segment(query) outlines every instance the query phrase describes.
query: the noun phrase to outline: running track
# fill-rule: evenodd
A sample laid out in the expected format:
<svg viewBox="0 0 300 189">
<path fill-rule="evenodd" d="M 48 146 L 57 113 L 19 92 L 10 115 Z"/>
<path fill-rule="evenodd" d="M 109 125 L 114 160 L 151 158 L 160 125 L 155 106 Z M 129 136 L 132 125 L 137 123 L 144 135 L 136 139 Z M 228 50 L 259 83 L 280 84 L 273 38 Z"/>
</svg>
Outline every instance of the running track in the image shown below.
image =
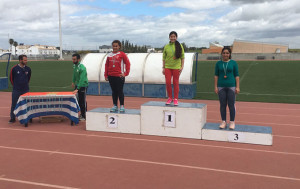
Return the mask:
<svg viewBox="0 0 300 189">
<path fill-rule="evenodd" d="M 230 189 L 237 188 L 248 189 L 267 188 L 274 189 L 279 188 L 300 189 L 300 104 L 284 104 L 237 102 L 237 124 L 269 126 L 273 127 L 273 146 L 268 146 L 209 141 L 190 139 L 128 134 L 123 134 L 85 131 L 85 122 L 81 122 L 78 126 L 71 127 L 68 120 L 60 123 L 40 123 L 36 117 L 27 129 L 18 123 L 8 124 L 11 99 L 11 93 L 0 92 L 0 189 L 39 189 L 56 188 L 119 189 L 161 189 L 185 189 L 189 188 L 214 189 Z M 190 100 L 182 100 L 181 102 L 206 103 L 208 107 L 207 122 L 219 122 L 218 101 Z M 88 96 L 88 108 L 111 107 L 111 97 Z M 163 99 L 139 98 L 126 97 L 126 108 L 139 109 L 141 104 L 151 100 L 165 100 Z"/>
</svg>

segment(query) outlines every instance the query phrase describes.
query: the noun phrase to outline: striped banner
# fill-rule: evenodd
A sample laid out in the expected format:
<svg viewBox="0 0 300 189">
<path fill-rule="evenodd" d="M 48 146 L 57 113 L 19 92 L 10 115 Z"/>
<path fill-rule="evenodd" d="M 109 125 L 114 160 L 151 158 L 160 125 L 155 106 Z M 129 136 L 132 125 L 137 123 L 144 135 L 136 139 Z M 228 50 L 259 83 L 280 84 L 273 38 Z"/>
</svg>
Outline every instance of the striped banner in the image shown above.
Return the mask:
<svg viewBox="0 0 300 189">
<path fill-rule="evenodd" d="M 20 122 L 21 124 L 25 124 L 29 122 L 29 120 L 35 117 L 54 115 L 60 115 L 64 116 L 68 118 L 76 124 L 80 123 L 79 122 L 78 117 L 78 113 L 80 110 L 76 97 L 72 92 L 42 92 L 44 93 L 36 92 L 30 92 L 20 96 L 18 100 L 14 113 Z"/>
</svg>

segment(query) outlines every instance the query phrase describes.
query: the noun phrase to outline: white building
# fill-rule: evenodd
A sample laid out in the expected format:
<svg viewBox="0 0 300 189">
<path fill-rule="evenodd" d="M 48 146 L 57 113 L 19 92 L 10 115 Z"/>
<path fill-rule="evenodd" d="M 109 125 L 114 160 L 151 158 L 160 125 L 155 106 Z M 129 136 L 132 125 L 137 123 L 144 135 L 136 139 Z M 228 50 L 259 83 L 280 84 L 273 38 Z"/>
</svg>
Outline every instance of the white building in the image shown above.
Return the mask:
<svg viewBox="0 0 300 189">
<path fill-rule="evenodd" d="M 11 51 L 7 50 L 0 48 L 0 56 L 5 53 L 11 53 L 9 52 Z"/>
<path fill-rule="evenodd" d="M 112 47 L 107 45 L 101 45 L 103 46 L 99 46 L 99 53 L 108 53 L 113 51 Z"/>
<path fill-rule="evenodd" d="M 42 45 L 37 44 L 35 45 L 25 45 L 21 44 L 16 47 L 12 46 L 12 54 L 15 55 L 19 55 L 23 54 L 28 55 L 47 55 L 51 56 L 56 55 L 60 55 L 60 51 L 54 46 Z M 16 48 L 16 52 L 15 50 Z"/>
<path fill-rule="evenodd" d="M 152 53 L 156 52 L 155 49 L 156 48 L 147 48 L 147 53 Z"/>
</svg>

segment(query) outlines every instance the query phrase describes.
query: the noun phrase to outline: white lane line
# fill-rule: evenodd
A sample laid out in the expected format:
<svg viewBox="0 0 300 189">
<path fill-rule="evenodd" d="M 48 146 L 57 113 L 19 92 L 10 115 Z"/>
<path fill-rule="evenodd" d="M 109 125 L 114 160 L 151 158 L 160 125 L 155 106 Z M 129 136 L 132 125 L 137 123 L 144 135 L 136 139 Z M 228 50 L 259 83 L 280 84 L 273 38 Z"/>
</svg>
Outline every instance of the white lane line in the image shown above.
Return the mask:
<svg viewBox="0 0 300 189">
<path fill-rule="evenodd" d="M 247 109 L 252 108 L 250 109 L 266 110 L 275 110 L 290 111 L 298 111 L 300 110 L 300 106 L 299 104 L 299 108 L 292 109 L 290 108 L 279 108 L 271 107 L 273 108 L 261 107 L 254 106 L 250 107 L 252 106 L 237 104 L 237 103 L 235 104 L 239 106 L 239 109 L 245 108 Z M 218 107 L 221 105 L 217 104 L 208 104 L 208 107 L 212 107 L 213 106 Z M 297 104 L 292 104 L 295 105 Z M 246 103 L 245 101 L 244 103 Z"/>
<path fill-rule="evenodd" d="M 25 184 L 32 185 L 41 186 L 54 188 L 61 189 L 78 189 L 80 188 L 75 188 L 71 187 L 63 186 L 48 184 L 43 183 L 33 182 L 28 181 L 20 180 L 5 178 L 0 177 L 0 181 L 3 181 L 12 182 Z"/>
<path fill-rule="evenodd" d="M 286 115 L 270 114 L 265 114 L 249 113 L 244 113 L 238 112 L 238 115 L 245 115 L 260 116 L 267 116 L 282 117 L 300 117 L 300 116 L 294 115 Z M 207 113 L 215 113 L 220 114 L 220 111 L 216 111 L 218 110 L 214 111 L 207 111 Z M 227 115 L 229 112 L 230 111 L 227 111 Z"/>
<path fill-rule="evenodd" d="M 275 179 L 289 180 L 296 181 L 300 181 L 300 178 L 291 177 L 287 177 L 272 175 L 261 174 L 237 171 L 233 171 L 221 169 L 208 168 L 206 167 L 192 166 L 180 164 L 167 163 L 150 161 L 134 159 L 121 158 L 106 156 L 90 155 L 86 154 L 82 154 L 65 152 L 57 152 L 53 151 L 53 153 L 61 155 L 66 155 L 84 157 L 95 158 L 113 160 L 119 161 L 123 161 L 136 163 L 151 164 L 151 165 L 168 166 L 175 167 L 193 169 L 200 170 L 217 172 L 235 174 L 250 176 L 261 177 Z M 41 150 L 25 148 L 8 147 L 4 146 L 0 146 L 0 148 L 12 150 L 16 150 L 33 152 L 46 153 L 51 153 L 52 151 Z"/>
<path fill-rule="evenodd" d="M 264 107 L 252 106 L 236 104 L 239 105 L 239 109 L 245 108 L 250 109 L 268 110 L 274 110 L 291 111 L 300 111 L 300 104 L 294 104 L 292 105 L 296 105 L 294 106 L 299 105 L 299 108 L 293 108 L 295 109 L 287 108 L 276 108 L 274 107 L 270 108 Z M 266 104 L 268 103 L 262 102 L 249 102 L 237 101 L 237 103 L 262 103 Z M 209 107 L 219 107 L 219 104 L 205 104 Z M 107 102 L 107 100 L 106 100 L 94 100 L 92 101 Z M 194 102 L 194 100 L 192 101 L 195 103 L 203 103 L 203 100 L 198 100 L 198 102 Z M 10 107 L 0 107 L 1 108 L 10 110 Z M 139 101 L 133 101 L 127 100 L 127 102 L 141 102 Z M 89 106 L 98 107 L 100 106 L 98 105 L 92 105 L 92 104 Z M 283 103 L 278 103 L 280 107 L 280 105 Z M 138 106 L 139 108 L 137 109 L 140 109 L 140 105 Z M 183 101 L 186 102 L 190 102 L 188 101 Z M 9 111 L 7 112 L 9 113 Z"/>
<path fill-rule="evenodd" d="M 240 79 L 240 83 L 242 83 L 242 82 L 249 71 L 252 67 L 254 65 L 256 65 L 256 62 L 253 61 L 248 67 L 244 73 L 243 74 L 241 78 Z"/>
<path fill-rule="evenodd" d="M 273 137 L 287 138 L 289 138 L 300 139 L 300 137 L 295 136 L 291 136 L 277 135 L 273 135 Z"/>
<path fill-rule="evenodd" d="M 286 97 L 300 97 L 300 95 L 296 95 L 284 94 L 259 94 L 247 92 L 240 92 L 239 95 L 255 96 L 271 96 Z M 215 94 L 215 92 L 197 92 L 195 93 L 206 94 Z M 265 102 L 263 103 L 267 103 L 269 102 Z"/>
<path fill-rule="evenodd" d="M 294 124 L 288 124 L 284 123 L 286 124 L 280 123 L 260 122 L 256 122 L 250 121 L 252 122 L 247 121 L 237 120 L 236 122 L 239 124 L 243 123 L 244 124 L 251 124 L 259 126 L 265 126 L 276 125 L 285 126 L 300 127 L 300 125 Z M 215 123 L 219 120 L 217 119 L 207 119 L 207 121 Z M 9 116 L 4 116 L 0 115 L 0 117 L 11 117 Z"/>
<path fill-rule="evenodd" d="M 300 125 L 293 124 L 289 124 L 275 123 L 261 122 L 257 122 L 241 121 L 237 120 L 236 122 L 239 124 L 242 123 L 246 124 L 261 125 L 259 126 L 268 125 L 273 125 L 288 126 L 292 126 L 299 127 Z M 207 119 L 207 121 L 216 123 L 217 120 L 215 119 Z"/>
<path fill-rule="evenodd" d="M 0 128 L 0 129 L 5 130 L 19 131 L 26 132 L 46 133 L 49 134 L 69 135 L 74 136 L 94 137 L 103 138 L 115 139 L 126 140 L 138 141 L 149 142 L 161 143 L 168 144 L 185 145 L 203 147 L 220 148 L 225 149 L 238 150 L 256 152 L 271 153 L 278 154 L 289 155 L 293 155 L 300 156 L 300 153 L 286 152 L 275 151 L 267 150 L 249 149 L 245 148 L 231 147 L 222 146 L 212 145 L 202 144 L 186 143 L 182 142 L 166 141 L 161 140 L 145 139 L 132 138 L 126 137 L 106 136 L 97 135 L 89 134 L 66 133 L 65 133 L 49 131 L 26 130 L 22 129 L 16 129 L 4 128 Z"/>
</svg>

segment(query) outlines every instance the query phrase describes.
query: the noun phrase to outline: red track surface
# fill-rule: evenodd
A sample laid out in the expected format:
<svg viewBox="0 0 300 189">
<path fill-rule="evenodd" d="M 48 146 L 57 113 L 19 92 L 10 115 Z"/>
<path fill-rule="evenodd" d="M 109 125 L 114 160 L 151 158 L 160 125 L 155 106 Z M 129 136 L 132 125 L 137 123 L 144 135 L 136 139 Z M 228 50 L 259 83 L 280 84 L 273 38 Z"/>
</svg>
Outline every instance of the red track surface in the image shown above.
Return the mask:
<svg viewBox="0 0 300 189">
<path fill-rule="evenodd" d="M 78 126 L 71 127 L 70 122 L 66 120 L 61 123 L 40 123 L 36 117 L 27 129 L 19 123 L 8 124 L 11 99 L 11 93 L 0 92 L 0 189 L 80 188 L 97 189 L 101 188 L 142 189 L 154 188 L 173 189 L 199 188 L 203 189 L 210 188 L 214 189 L 219 188 L 226 189 L 241 188 L 245 189 L 262 188 L 291 188 L 300 189 L 300 105 L 290 104 L 255 103 L 243 102 L 237 102 L 237 124 L 271 126 L 273 130 L 273 146 L 266 146 L 177 138 L 141 135 L 85 131 L 85 122 L 81 122 Z M 192 100 L 180 100 L 186 102 L 204 103 L 208 105 L 207 122 L 219 122 L 219 105 L 217 101 Z M 100 107 L 111 107 L 111 97 L 87 96 L 89 110 Z M 126 108 L 140 109 L 140 105 L 149 101 L 163 99 L 137 98 L 127 97 L 125 101 Z"/>
</svg>

